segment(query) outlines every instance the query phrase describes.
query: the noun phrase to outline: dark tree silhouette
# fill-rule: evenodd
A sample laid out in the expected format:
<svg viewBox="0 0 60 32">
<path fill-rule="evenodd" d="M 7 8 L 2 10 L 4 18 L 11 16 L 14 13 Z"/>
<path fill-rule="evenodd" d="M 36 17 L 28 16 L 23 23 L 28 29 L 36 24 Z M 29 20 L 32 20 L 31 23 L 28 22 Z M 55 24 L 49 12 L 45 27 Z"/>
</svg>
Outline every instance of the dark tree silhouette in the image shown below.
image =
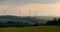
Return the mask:
<svg viewBox="0 0 60 32">
<path fill-rule="evenodd" d="M 46 25 L 56 25 L 60 26 L 60 19 L 58 20 L 56 20 L 56 17 L 54 20 L 50 21 L 47 22 Z"/>
</svg>

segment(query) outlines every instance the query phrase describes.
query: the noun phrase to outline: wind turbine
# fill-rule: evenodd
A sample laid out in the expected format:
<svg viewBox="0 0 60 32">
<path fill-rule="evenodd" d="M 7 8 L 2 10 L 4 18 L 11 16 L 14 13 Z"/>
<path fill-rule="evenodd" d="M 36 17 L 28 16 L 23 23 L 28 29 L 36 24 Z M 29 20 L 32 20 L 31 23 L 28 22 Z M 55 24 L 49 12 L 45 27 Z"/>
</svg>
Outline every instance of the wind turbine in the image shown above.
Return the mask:
<svg viewBox="0 0 60 32">
<path fill-rule="evenodd" d="M 30 14 L 30 18 L 32 16 L 31 13 L 32 12 L 30 8 L 30 12 L 29 10 Z"/>
<path fill-rule="evenodd" d="M 3 13 L 3 15 L 6 15 L 6 10 L 4 10 Z"/>
</svg>

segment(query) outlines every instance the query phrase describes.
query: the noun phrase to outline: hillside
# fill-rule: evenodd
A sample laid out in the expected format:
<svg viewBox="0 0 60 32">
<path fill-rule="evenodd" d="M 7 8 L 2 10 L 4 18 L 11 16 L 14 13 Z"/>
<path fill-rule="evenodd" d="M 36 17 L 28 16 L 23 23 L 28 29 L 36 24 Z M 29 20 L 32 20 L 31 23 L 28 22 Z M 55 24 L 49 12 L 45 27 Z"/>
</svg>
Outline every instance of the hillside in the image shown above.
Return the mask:
<svg viewBox="0 0 60 32">
<path fill-rule="evenodd" d="M 45 16 L 41 16 L 31 17 L 27 16 L 27 17 L 16 16 L 8 15 L 2 15 L 4 16 L 0 16 L 0 20 L 23 20 L 32 21 L 41 20 L 38 22 L 43 23 L 44 23 L 48 21 L 48 20 L 52 20 L 56 17 Z"/>
</svg>

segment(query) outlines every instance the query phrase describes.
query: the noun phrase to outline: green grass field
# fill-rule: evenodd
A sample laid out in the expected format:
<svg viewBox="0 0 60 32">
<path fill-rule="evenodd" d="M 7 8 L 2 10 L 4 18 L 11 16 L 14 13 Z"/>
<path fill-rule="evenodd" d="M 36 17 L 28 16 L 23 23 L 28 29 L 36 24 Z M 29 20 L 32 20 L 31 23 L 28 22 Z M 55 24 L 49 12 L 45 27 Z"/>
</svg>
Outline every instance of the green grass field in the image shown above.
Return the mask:
<svg viewBox="0 0 60 32">
<path fill-rule="evenodd" d="M 22 27 L 18 28 L 14 27 L 4 28 L 0 28 L 0 32 L 60 32 L 60 26 L 31 26 L 29 27 Z"/>
</svg>

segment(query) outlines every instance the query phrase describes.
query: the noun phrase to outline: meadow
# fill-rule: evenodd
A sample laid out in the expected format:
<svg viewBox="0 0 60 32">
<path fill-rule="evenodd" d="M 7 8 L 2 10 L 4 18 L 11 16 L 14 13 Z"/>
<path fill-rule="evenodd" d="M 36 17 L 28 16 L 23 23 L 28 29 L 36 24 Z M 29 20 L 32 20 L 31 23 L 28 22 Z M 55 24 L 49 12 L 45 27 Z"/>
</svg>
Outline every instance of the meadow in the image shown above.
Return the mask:
<svg viewBox="0 0 60 32">
<path fill-rule="evenodd" d="M 60 32 L 60 26 L 30 26 L 28 27 L 10 27 L 6 28 L 8 27 L 2 28 L 0 28 L 0 32 Z"/>
</svg>

